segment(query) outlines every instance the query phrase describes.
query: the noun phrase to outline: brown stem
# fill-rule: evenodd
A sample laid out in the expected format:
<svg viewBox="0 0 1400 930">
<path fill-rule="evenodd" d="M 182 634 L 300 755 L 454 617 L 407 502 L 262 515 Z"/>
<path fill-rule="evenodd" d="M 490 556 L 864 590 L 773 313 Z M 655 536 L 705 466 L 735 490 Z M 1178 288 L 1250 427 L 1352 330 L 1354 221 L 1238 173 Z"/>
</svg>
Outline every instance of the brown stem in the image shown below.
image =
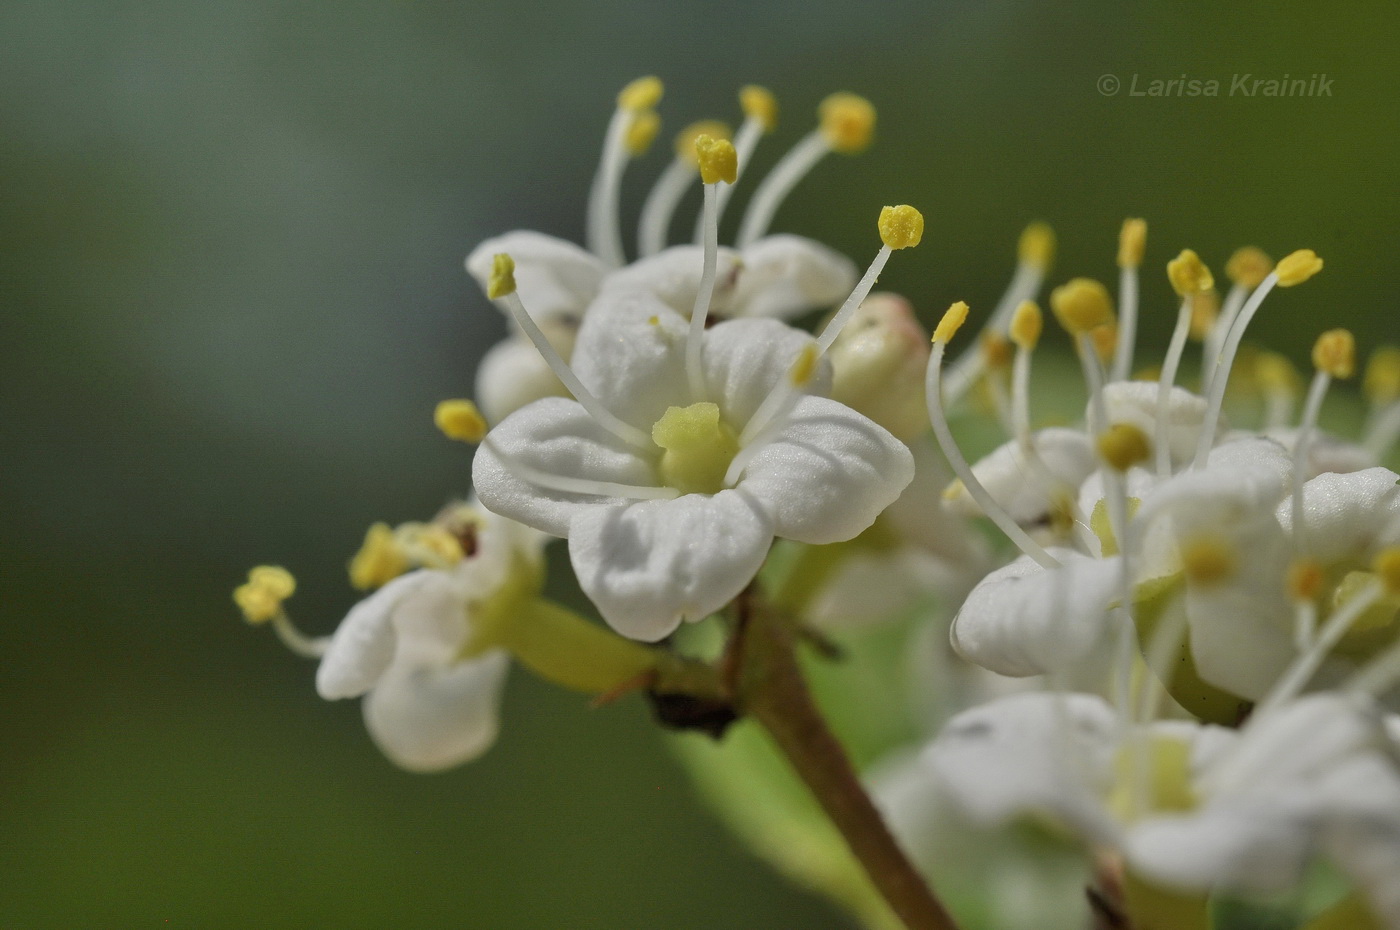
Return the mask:
<svg viewBox="0 0 1400 930">
<path fill-rule="evenodd" d="M 746 626 L 747 661 L 739 696 L 742 708 L 759 721 L 767 730 L 839 831 L 879 892 L 909 930 L 956 930 L 956 925 L 898 845 L 859 780 L 845 752 L 813 702 L 795 657 L 794 634 L 780 619 L 759 608 Z"/>
</svg>

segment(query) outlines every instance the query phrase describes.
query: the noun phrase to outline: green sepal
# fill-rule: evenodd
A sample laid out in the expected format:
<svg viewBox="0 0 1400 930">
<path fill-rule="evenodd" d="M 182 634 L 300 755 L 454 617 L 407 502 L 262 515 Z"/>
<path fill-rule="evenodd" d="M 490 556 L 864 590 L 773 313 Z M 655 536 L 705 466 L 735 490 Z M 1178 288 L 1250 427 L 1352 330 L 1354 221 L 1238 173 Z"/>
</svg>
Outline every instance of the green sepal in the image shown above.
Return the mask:
<svg viewBox="0 0 1400 930">
<path fill-rule="evenodd" d="M 562 687 L 589 694 L 601 694 L 611 691 L 656 668 L 661 654 L 655 649 L 624 638 L 555 603 L 537 598 L 524 604 L 514 622 L 500 624 L 497 633 L 497 643 L 509 650 L 519 662 L 541 677 Z"/>
</svg>

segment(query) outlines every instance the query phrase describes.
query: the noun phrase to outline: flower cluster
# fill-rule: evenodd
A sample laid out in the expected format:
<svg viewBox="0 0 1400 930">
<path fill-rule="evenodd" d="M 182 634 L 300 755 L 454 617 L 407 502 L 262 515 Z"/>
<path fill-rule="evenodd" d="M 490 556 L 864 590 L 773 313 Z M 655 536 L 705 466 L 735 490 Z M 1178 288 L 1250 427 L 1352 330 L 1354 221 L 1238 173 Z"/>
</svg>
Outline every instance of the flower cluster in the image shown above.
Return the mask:
<svg viewBox="0 0 1400 930">
<path fill-rule="evenodd" d="M 1021 236 L 1016 271 L 973 348 L 949 361 L 948 346 L 971 312 L 956 302 L 928 338 L 908 300 L 871 290 L 893 252 L 919 245 L 924 218 L 910 205 L 884 207 L 876 225 L 882 246 L 865 272 L 818 241 L 768 231 L 780 203 L 827 153 L 857 153 L 871 142 L 876 112 L 866 100 L 843 92 L 821 102 L 818 122 L 755 188 L 731 246 L 719 245 L 720 219 L 761 138 L 776 127 L 777 103 L 762 87 L 741 90 L 742 126 L 695 122 L 676 136 L 675 156 L 645 200 L 630 263 L 618 219 L 622 177 L 658 133 L 662 83 L 646 77 L 623 88 L 605 134 L 582 246 L 534 231 L 509 231 L 474 248 L 465 265 L 511 328 L 481 363 L 474 398 L 442 401 L 434 417 L 445 436 L 475 445 L 472 501 L 451 505 L 430 522 L 372 526 L 350 565 L 351 584 L 367 593 L 328 638 L 303 636 L 283 609 L 296 584 L 283 568 L 257 567 L 234 597 L 249 622 L 270 623 L 293 652 L 320 659 L 316 690 L 328 699 L 362 696 L 367 728 L 389 759 L 410 770 L 439 770 L 476 757 L 495 740 L 500 689 L 512 659 L 553 682 L 606 699 L 645 689 L 666 723 L 720 733 L 738 715 L 759 718 L 788 753 L 894 910 L 943 927 L 939 904 L 912 891 L 884 824 L 862 825 L 858 782 L 834 741 L 797 745 L 817 730 L 790 649 L 800 641 L 836 657 L 904 620 L 898 674 L 939 680 L 938 708 L 918 707 L 898 764 L 869 782 L 911 859 L 939 864 L 917 849 L 921 817 L 988 825 L 1049 820 L 1093 854 L 1096 904 L 1106 925 L 1205 927 L 1209 897 L 1295 889 L 1324 856 L 1356 892 L 1319 917 L 1319 926 L 1400 926 L 1400 717 L 1389 712 L 1400 677 L 1400 476 L 1382 464 L 1400 434 L 1400 350 L 1375 351 L 1363 380 L 1371 409 L 1364 437 L 1353 442 L 1321 430 L 1321 408 L 1332 383 L 1355 374 L 1355 341 L 1342 329 L 1318 337 L 1308 390 L 1284 358 L 1246 346 L 1245 333 L 1273 290 L 1306 283 L 1324 264 L 1306 248 L 1275 262 L 1252 247 L 1230 257 L 1224 298 L 1202 258 L 1185 249 L 1165 267 L 1178 307 L 1169 348 L 1152 372 L 1132 375 L 1147 223 L 1130 218 L 1119 235 L 1117 301 L 1100 281 L 1075 277 L 1051 291 L 1050 311 L 1072 340 L 1087 401 L 1073 422 L 1034 429 L 1031 364 L 1045 327 L 1038 299 L 1054 256 L 1054 233 L 1035 222 Z M 545 546 L 557 537 L 601 625 L 541 597 Z M 948 412 L 970 397 L 982 401 L 1005 440 L 974 462 L 965 455 Z M 769 858 L 873 915 L 813 854 L 764 841 Z M 668 246 L 678 205 L 697 183 L 703 203 L 690 242 Z M 688 649 L 686 634 L 717 615 L 724 642 L 718 658 Z M 1003 565 L 976 523 L 988 518 L 1020 553 Z M 1224 413 L 1253 399 L 1264 411 L 1257 428 L 1230 426 Z M 1198 384 L 1181 376 L 1190 339 L 1201 343 Z M 813 334 L 791 321 L 825 313 Z"/>
</svg>

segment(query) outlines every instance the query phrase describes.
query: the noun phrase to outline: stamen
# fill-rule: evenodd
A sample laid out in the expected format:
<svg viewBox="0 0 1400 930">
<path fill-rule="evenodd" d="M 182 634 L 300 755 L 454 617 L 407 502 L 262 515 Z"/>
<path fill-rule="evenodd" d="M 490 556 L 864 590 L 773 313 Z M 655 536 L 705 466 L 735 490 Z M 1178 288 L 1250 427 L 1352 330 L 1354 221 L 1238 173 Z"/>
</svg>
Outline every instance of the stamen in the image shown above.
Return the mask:
<svg viewBox="0 0 1400 930">
<path fill-rule="evenodd" d="M 1213 276 L 1194 251 L 1187 249 L 1167 265 L 1168 276 L 1174 289 L 1182 301 L 1159 379 L 1155 415 L 1156 470 L 1158 475 L 1164 477 L 1171 473 L 1168 419 L 1168 402 L 1190 329 L 1193 296 L 1213 288 Z"/>
<path fill-rule="evenodd" d="M 701 134 L 696 138 L 693 145 L 704 188 L 703 217 L 704 231 L 702 275 L 691 314 L 686 347 L 686 370 L 693 401 L 704 401 L 706 395 L 701 355 L 705 323 L 714 291 L 717 263 L 717 238 L 716 189 L 720 183 L 732 184 L 737 176 L 737 154 L 731 142 Z"/>
<path fill-rule="evenodd" d="M 1097 438 L 1097 451 L 1108 468 L 1104 470 L 1105 502 L 1114 539 L 1119 541 L 1119 568 L 1120 610 L 1123 615 L 1115 667 L 1115 699 L 1122 723 L 1126 727 L 1132 723 L 1132 675 L 1138 643 L 1136 627 L 1133 619 L 1132 548 L 1129 542 L 1129 507 L 1126 489 L 1126 473 L 1132 466 L 1148 459 L 1151 450 L 1147 437 L 1137 428 L 1128 424 L 1115 424 Z"/>
<path fill-rule="evenodd" d="M 820 355 L 815 343 L 806 343 L 789 370 L 787 377 L 772 389 L 746 424 L 738 439 L 740 450 L 728 467 L 724 479 L 725 487 L 733 487 L 752 458 L 781 426 L 800 398 L 802 391 L 816 374 Z"/>
<path fill-rule="evenodd" d="M 933 346 L 926 378 L 926 399 L 935 436 L 953 470 L 982 511 L 1021 550 L 1045 569 L 1059 568 L 1060 563 L 1026 533 L 994 499 L 976 477 L 959 448 L 949 427 L 941 391 L 941 376 L 942 362 L 948 342 L 967 319 L 968 305 L 962 301 L 952 305 L 937 325 L 933 337 Z"/>
<path fill-rule="evenodd" d="M 1147 225 L 1144 219 L 1126 219 L 1121 228 L 1117 261 L 1120 268 L 1119 297 L 1119 338 L 1116 346 L 1110 377 L 1110 381 L 1122 381 L 1128 379 L 1133 360 L 1138 304 L 1138 270 L 1143 260 L 1146 241 Z"/>
<path fill-rule="evenodd" d="M 1363 445 L 1377 460 L 1381 459 L 1400 436 L 1400 348 L 1384 345 L 1373 352 L 1368 362 L 1363 389 L 1369 404 L 1368 420 Z"/>
<path fill-rule="evenodd" d="M 1310 649 L 1299 656 L 1279 680 L 1269 694 L 1256 708 L 1256 717 L 1269 712 L 1300 694 L 1324 660 L 1358 618 L 1377 601 L 1387 589 L 1379 580 L 1370 583 L 1330 617 Z"/>
<path fill-rule="evenodd" d="M 319 658 L 329 645 L 329 637 L 311 638 L 297 630 L 285 613 L 283 602 L 295 593 L 296 583 L 290 572 L 278 566 L 262 565 L 249 570 L 248 581 L 233 591 L 233 598 L 249 623 L 259 625 L 270 622 L 279 639 L 295 654 L 310 658 Z"/>
<path fill-rule="evenodd" d="M 852 94 L 840 93 L 828 96 L 819 106 L 819 126 L 801 140 L 784 156 L 755 190 L 741 223 L 735 246 L 741 250 L 766 234 L 781 203 L 801 179 L 829 152 L 856 154 L 868 146 L 872 138 L 876 114 L 872 105 L 865 99 Z"/>
<path fill-rule="evenodd" d="M 1273 266 L 1271 259 L 1259 249 L 1252 247 L 1243 247 L 1232 254 L 1225 267 L 1226 275 L 1232 282 L 1232 286 L 1226 297 L 1216 322 L 1205 341 L 1202 363 L 1202 396 L 1208 396 L 1217 371 L 1222 344 L 1235 322 L 1247 297 L 1267 277 Z"/>
<path fill-rule="evenodd" d="M 1218 424 L 1230 371 L 1246 330 L 1262 303 L 1274 286 L 1294 286 L 1307 280 L 1321 270 L 1324 262 L 1312 250 L 1302 249 L 1284 257 L 1253 291 L 1230 330 L 1212 379 L 1207 409 L 1204 417 L 1192 468 L 1204 468 Z"/>
<path fill-rule="evenodd" d="M 1359 672 L 1344 686 L 1344 690 L 1359 692 L 1379 696 L 1388 691 L 1400 682 L 1400 642 L 1396 642 Z M 1400 595 L 1400 547 L 1391 547 L 1381 552 L 1373 562 L 1372 567 L 1383 592 L 1391 596 Z"/>
<path fill-rule="evenodd" d="M 1295 606 L 1295 628 L 1294 632 L 1295 648 L 1301 653 L 1311 649 L 1315 642 L 1317 619 L 1317 599 L 1325 579 L 1322 568 L 1316 561 L 1309 559 L 1300 559 L 1290 566 L 1286 581 L 1289 596 Z"/>
<path fill-rule="evenodd" d="M 680 490 L 667 486 L 631 485 L 548 473 L 525 464 L 502 450 L 488 437 L 485 443 L 512 474 L 532 485 L 551 491 L 636 500 L 660 500 L 673 499 L 681 496 Z"/>
<path fill-rule="evenodd" d="M 1030 224 L 1023 230 L 1018 243 L 1018 261 L 1012 279 L 982 330 L 1001 332 L 1005 330 L 1017 308 L 1025 301 L 1034 299 L 1053 261 L 1056 243 L 1054 232 L 1048 224 L 1038 221 Z M 966 350 L 949 366 L 944 381 L 944 398 L 950 406 L 961 399 L 982 374 L 982 356 L 975 345 Z"/>
<path fill-rule="evenodd" d="M 1301 391 L 1300 377 L 1290 361 L 1279 353 L 1264 351 L 1257 356 L 1254 363 L 1254 379 L 1263 395 L 1264 405 L 1264 429 L 1273 429 L 1285 427 L 1292 422 L 1297 398 Z"/>
<path fill-rule="evenodd" d="M 707 120 L 692 124 L 681 131 L 675 139 L 675 157 L 663 171 L 644 202 L 638 228 L 638 246 L 640 255 L 646 257 L 656 254 L 665 248 L 669 230 L 676 208 L 698 173 L 698 162 L 694 144 L 702 134 L 718 139 L 728 139 L 730 135 L 729 127 L 719 121 Z M 703 216 L 700 221 L 703 230 Z"/>
<path fill-rule="evenodd" d="M 1335 329 L 1322 334 L 1314 345 L 1313 360 L 1317 369 L 1310 387 L 1294 445 L 1292 460 L 1292 525 L 1294 529 L 1295 548 L 1306 553 L 1309 549 L 1304 529 L 1304 486 L 1307 475 L 1307 456 L 1324 398 L 1333 378 L 1348 378 L 1354 373 L 1355 345 L 1353 335 L 1345 329 Z"/>
<path fill-rule="evenodd" d="M 740 178 L 744 174 L 762 136 L 776 129 L 778 110 L 776 99 L 766 88 L 756 85 L 748 85 L 740 89 L 739 98 L 741 107 L 746 117 L 734 139 Z M 732 184 L 718 190 L 716 209 L 717 224 L 723 217 L 726 206 L 735 189 Z M 695 240 L 701 241 L 701 231 L 697 225 Z"/>
<path fill-rule="evenodd" d="M 1086 278 L 1076 278 L 1057 288 L 1051 293 L 1051 307 L 1058 321 L 1073 337 L 1088 390 L 1090 403 L 1089 432 L 1097 434 L 1107 426 L 1106 408 L 1102 393 L 1104 376 L 1091 335 L 1093 330 L 1114 320 L 1112 306 L 1107 290 L 1100 282 Z"/>
<path fill-rule="evenodd" d="M 637 144 L 640 140 L 632 135 L 637 122 L 648 123 L 655 119 L 654 114 L 647 116 L 661 99 L 664 89 L 660 80 L 654 77 L 644 77 L 631 82 L 619 94 L 617 107 L 610 120 L 605 136 L 602 154 L 589 196 L 586 230 L 586 243 L 589 250 L 613 267 L 621 267 L 625 261 L 619 219 L 620 180 L 630 156 L 628 143 Z"/>
<path fill-rule="evenodd" d="M 654 453 L 655 447 L 648 433 L 623 421 L 604 406 L 583 384 L 550 343 L 526 310 L 515 289 L 514 263 L 509 255 L 503 253 L 495 256 L 492 276 L 488 288 L 488 298 L 503 302 L 554 373 L 591 417 L 606 430 L 637 449 Z"/>
</svg>

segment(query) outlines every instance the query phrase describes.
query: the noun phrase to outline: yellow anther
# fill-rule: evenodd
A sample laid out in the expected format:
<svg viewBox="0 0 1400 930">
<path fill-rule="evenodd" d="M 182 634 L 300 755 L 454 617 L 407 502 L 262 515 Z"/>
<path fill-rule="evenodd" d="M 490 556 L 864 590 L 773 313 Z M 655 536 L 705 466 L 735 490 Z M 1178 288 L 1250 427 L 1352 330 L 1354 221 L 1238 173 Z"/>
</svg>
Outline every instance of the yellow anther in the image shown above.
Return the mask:
<svg viewBox="0 0 1400 930">
<path fill-rule="evenodd" d="M 1280 260 L 1275 269 L 1280 287 L 1288 287 L 1303 283 L 1323 269 L 1323 261 L 1312 249 L 1300 249 Z"/>
<path fill-rule="evenodd" d="M 700 135 L 695 139 L 694 146 L 702 182 L 706 184 L 715 184 L 721 182 L 733 184 L 737 176 L 737 155 L 733 145 L 726 139 L 717 139 L 707 135 Z"/>
<path fill-rule="evenodd" d="M 1013 315 L 1009 330 L 1010 339 L 1022 349 L 1031 350 L 1035 348 L 1043 330 L 1043 315 L 1041 309 L 1034 301 L 1026 300 L 1019 305 Z"/>
<path fill-rule="evenodd" d="M 876 110 L 869 101 L 857 95 L 843 92 L 830 95 L 821 102 L 818 111 L 821 131 L 831 150 L 845 154 L 854 154 L 866 149 L 872 140 L 876 116 Z"/>
<path fill-rule="evenodd" d="M 1115 320 L 1110 321 L 1094 328 L 1089 334 L 1092 343 L 1096 354 L 1100 361 L 1106 362 L 1112 359 L 1116 349 L 1118 338 L 1118 326 Z"/>
<path fill-rule="evenodd" d="M 1334 378 L 1343 379 L 1351 377 L 1355 371 L 1355 342 L 1352 333 L 1345 329 L 1334 329 L 1323 333 L 1316 341 L 1312 353 L 1313 366 Z"/>
<path fill-rule="evenodd" d="M 367 531 L 360 550 L 353 556 L 348 567 L 351 585 L 360 590 L 369 590 L 377 588 L 403 574 L 411 567 L 403 552 L 393 530 L 384 522 L 372 524 Z"/>
<path fill-rule="evenodd" d="M 1181 548 L 1181 556 L 1184 575 L 1190 583 L 1207 586 L 1221 583 L 1234 575 L 1238 567 L 1238 555 L 1236 549 L 1227 541 L 1219 537 L 1207 536 L 1188 541 Z"/>
<path fill-rule="evenodd" d="M 1375 350 L 1368 361 L 1364 379 L 1364 391 L 1371 403 L 1377 405 L 1389 404 L 1400 397 L 1400 348 L 1392 346 L 1382 346 Z"/>
<path fill-rule="evenodd" d="M 791 384 L 797 387 L 802 387 L 808 384 L 816 372 L 820 354 L 817 344 L 808 342 L 803 348 L 798 357 L 789 370 L 789 379 Z"/>
<path fill-rule="evenodd" d="M 624 141 L 625 146 L 632 157 L 639 157 L 645 154 L 649 149 L 660 129 L 661 123 L 660 117 L 655 111 L 647 110 L 636 113 L 629 126 Z"/>
<path fill-rule="evenodd" d="M 1185 297 L 1212 288 L 1214 284 L 1213 276 L 1208 268 L 1193 250 L 1184 249 L 1178 256 L 1167 264 L 1168 277 L 1178 296 Z"/>
<path fill-rule="evenodd" d="M 446 526 L 418 523 L 401 524 L 393 533 L 403 555 L 412 564 L 433 568 L 446 568 L 455 564 L 465 556 L 462 542 Z"/>
<path fill-rule="evenodd" d="M 1227 277 L 1234 283 L 1250 289 L 1257 287 L 1273 269 L 1273 263 L 1269 256 L 1258 248 L 1250 246 L 1238 249 L 1232 254 L 1225 267 Z"/>
<path fill-rule="evenodd" d="M 1029 224 L 1021 233 L 1018 243 L 1018 261 L 1032 266 L 1043 272 L 1048 271 L 1053 262 L 1056 249 L 1056 239 L 1054 231 L 1047 223 L 1037 221 Z"/>
<path fill-rule="evenodd" d="M 493 262 L 487 292 L 490 299 L 497 299 L 514 293 L 516 289 L 516 284 L 514 276 L 515 264 L 511 256 L 505 253 L 498 253 L 493 256 Z"/>
<path fill-rule="evenodd" d="M 1009 340 L 997 332 L 989 330 L 982 335 L 980 342 L 980 348 L 986 368 L 990 370 L 997 370 L 1005 368 L 1012 362 L 1013 354 Z"/>
<path fill-rule="evenodd" d="M 1302 559 L 1293 563 L 1289 568 L 1286 581 L 1287 589 L 1290 598 L 1297 602 L 1316 602 L 1325 579 L 1324 571 L 1319 563 L 1311 559 Z"/>
<path fill-rule="evenodd" d="M 1284 355 L 1270 351 L 1260 351 L 1254 361 L 1253 368 L 1254 378 L 1260 389 L 1267 393 L 1297 393 L 1301 387 L 1301 379 L 1295 367 Z"/>
<path fill-rule="evenodd" d="M 448 438 L 474 444 L 480 442 L 486 434 L 488 427 L 485 419 L 475 404 L 469 399 L 449 399 L 438 402 L 434 412 L 434 422 L 438 429 Z"/>
<path fill-rule="evenodd" d="M 702 135 L 717 139 L 732 139 L 730 126 L 718 120 L 701 120 L 687 126 L 680 131 L 675 138 L 674 144 L 676 156 L 698 166 L 698 155 L 696 149 L 696 142 Z"/>
<path fill-rule="evenodd" d="M 1218 291 L 1211 289 L 1191 295 L 1191 312 L 1189 336 L 1196 341 L 1203 342 L 1214 328 L 1221 309 L 1221 301 Z"/>
<path fill-rule="evenodd" d="M 1133 466 L 1149 459 L 1151 455 L 1151 441 L 1147 434 L 1137 427 L 1127 423 L 1115 423 L 1099 435 L 1096 444 L 1100 456 L 1109 466 L 1120 472 L 1125 472 Z"/>
<path fill-rule="evenodd" d="M 958 301 L 951 305 L 935 328 L 931 342 L 947 344 L 966 320 L 970 309 L 966 302 Z"/>
<path fill-rule="evenodd" d="M 1400 547 L 1392 546 L 1381 551 L 1375 558 L 1372 565 L 1373 571 L 1385 587 L 1387 593 L 1393 595 L 1400 594 Z"/>
<path fill-rule="evenodd" d="M 757 85 L 746 85 L 739 91 L 739 99 L 742 110 L 746 117 L 760 123 L 766 132 L 771 132 L 776 128 L 778 113 L 778 105 L 775 97 L 767 88 Z"/>
<path fill-rule="evenodd" d="M 1142 263 L 1145 251 L 1147 228 L 1146 220 L 1139 218 L 1129 218 L 1124 221 L 1120 233 L 1117 263 L 1120 268 L 1138 268 Z"/>
<path fill-rule="evenodd" d="M 236 588 L 233 593 L 233 600 L 249 623 L 258 624 L 268 622 L 281 613 L 282 603 L 294 593 L 296 586 L 294 577 L 285 568 L 264 565 L 253 568 L 248 575 L 248 581 Z"/>
<path fill-rule="evenodd" d="M 618 108 L 635 112 L 651 110 L 660 102 L 664 92 L 664 83 L 656 76 L 645 76 L 632 81 L 622 89 L 617 98 Z"/>
<path fill-rule="evenodd" d="M 1075 278 L 1054 290 L 1051 295 L 1052 311 L 1062 326 L 1072 334 L 1087 333 L 1113 320 L 1112 302 L 1107 290 L 1099 281 L 1086 278 Z"/>
<path fill-rule="evenodd" d="M 891 249 L 896 250 L 917 246 L 920 242 L 924 231 L 924 217 L 917 209 L 909 205 L 884 206 L 880 213 L 877 225 L 882 242 Z"/>
</svg>

